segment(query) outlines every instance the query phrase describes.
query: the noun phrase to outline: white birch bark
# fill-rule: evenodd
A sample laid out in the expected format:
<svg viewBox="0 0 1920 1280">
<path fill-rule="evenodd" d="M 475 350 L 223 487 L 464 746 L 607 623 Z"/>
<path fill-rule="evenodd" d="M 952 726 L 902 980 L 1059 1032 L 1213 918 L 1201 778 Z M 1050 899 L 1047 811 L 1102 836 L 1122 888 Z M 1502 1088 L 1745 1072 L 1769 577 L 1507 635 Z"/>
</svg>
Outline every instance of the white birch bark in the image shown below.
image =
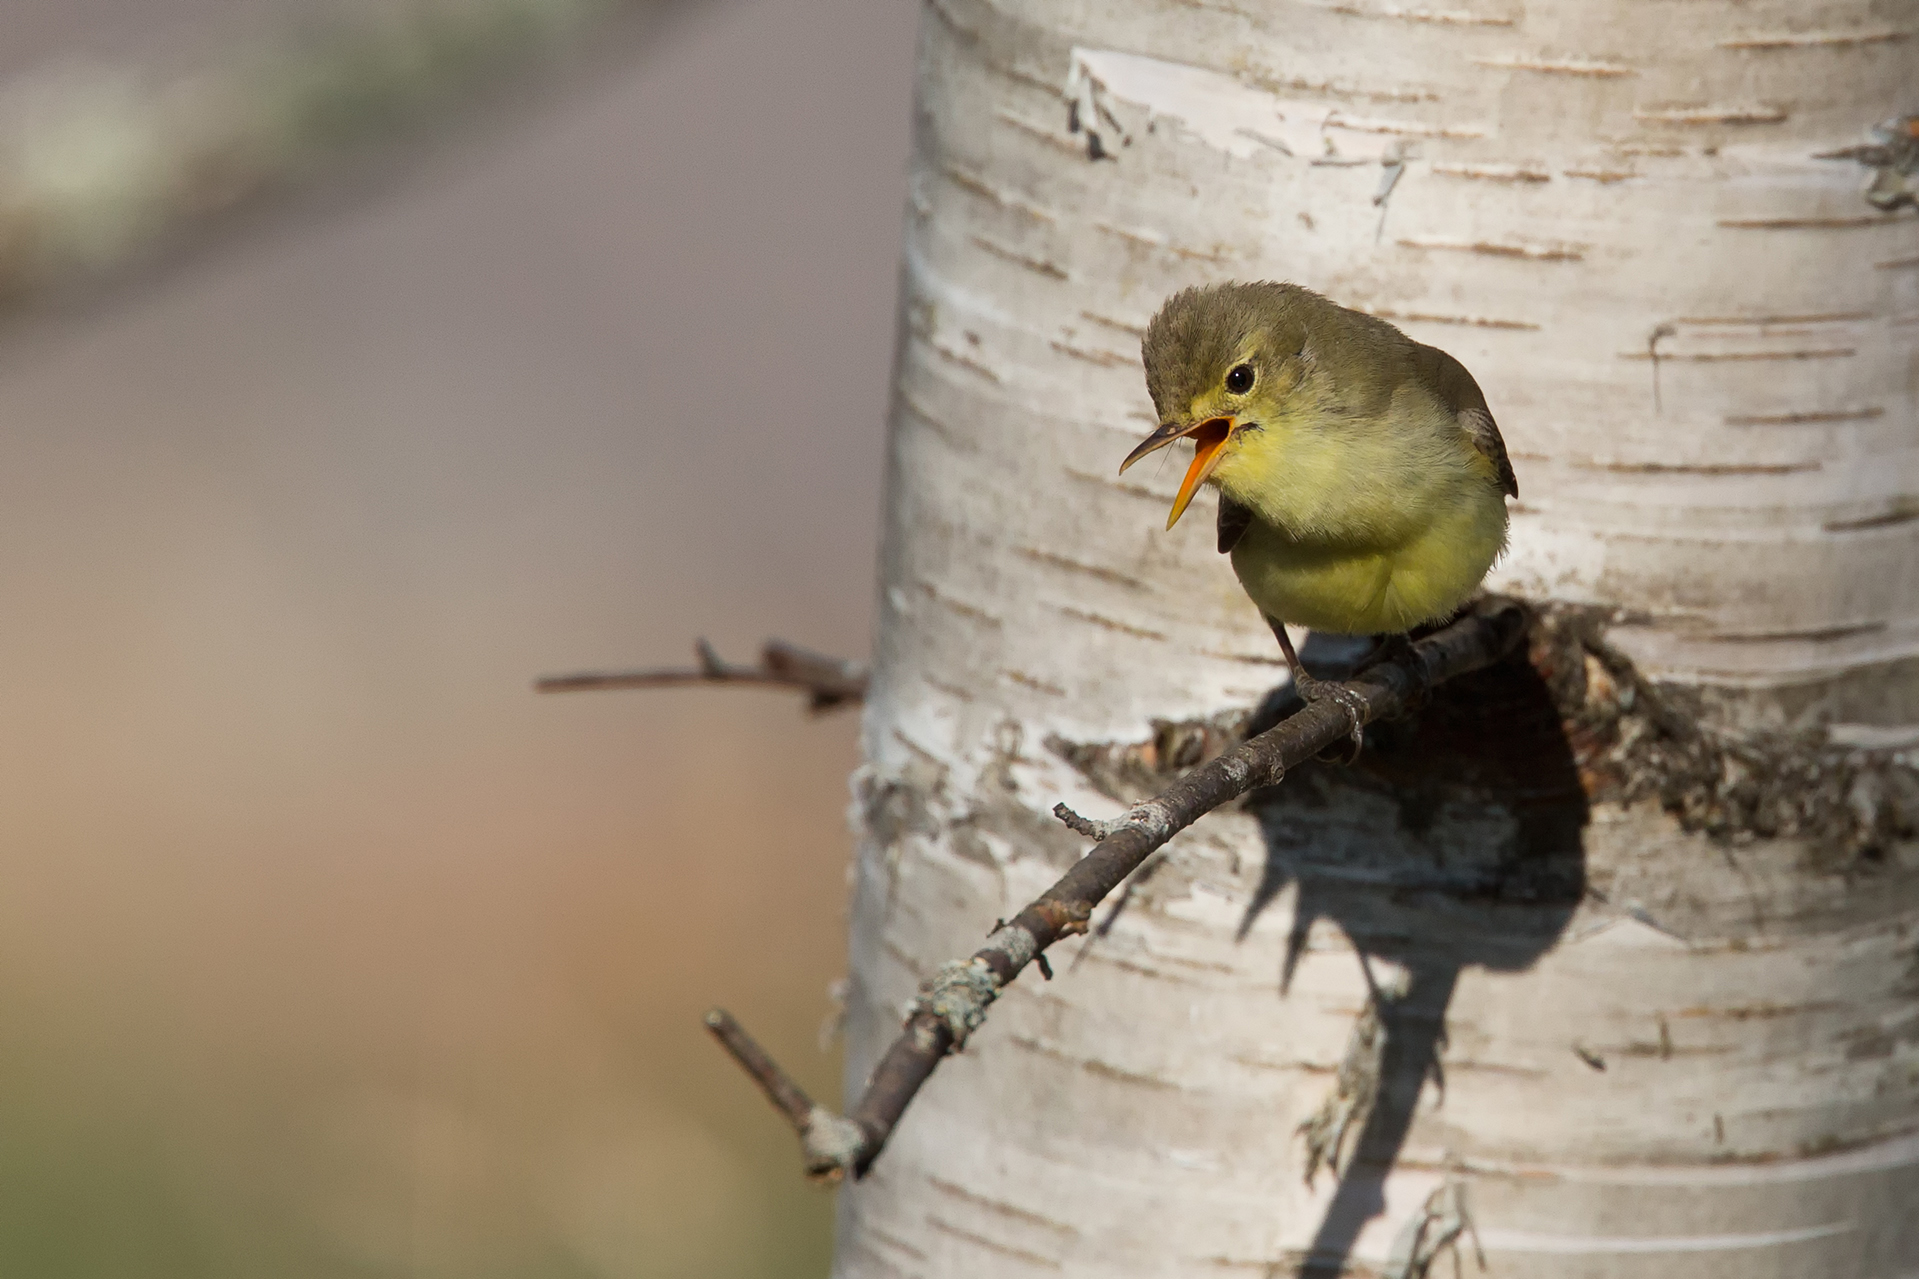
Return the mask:
<svg viewBox="0 0 1920 1280">
<path fill-rule="evenodd" d="M 1859 165 L 1821 158 L 1914 103 L 1912 6 L 1835 0 L 1333 0 L 1012 4 L 934 0 L 924 14 L 875 665 L 857 799 L 848 1087 L 857 1091 L 918 982 L 1032 897 L 1086 846 L 1046 815 L 1060 799 L 1097 818 L 1120 810 L 1056 744 L 1155 744 L 1157 722 L 1200 721 L 1253 706 L 1282 676 L 1273 643 L 1214 546 L 1209 503 L 1163 533 L 1180 464 L 1113 471 L 1153 422 L 1137 354 L 1143 323 L 1174 289 L 1221 279 L 1289 279 L 1385 317 L 1464 360 L 1488 395 L 1521 477 L 1510 551 L 1493 585 L 1529 597 L 1617 607 L 1608 639 L 1718 733 L 1801 731 L 1912 754 L 1915 644 L 1914 218 L 1867 204 Z M 1568 847 L 1589 892 L 1558 910 L 1427 900 L 1403 912 L 1367 869 L 1419 858 L 1457 869 L 1526 838 L 1524 804 L 1464 802 L 1411 816 L 1393 789 L 1329 783 L 1308 807 L 1215 813 L 1179 839 L 1079 967 L 1047 984 L 1029 970 L 921 1093 L 866 1180 L 842 1192 L 841 1272 L 1288 1274 L 1318 1265 L 1381 1270 L 1409 1222 L 1443 1226 L 1459 1187 L 1494 1274 L 1888 1274 L 1914 1267 L 1913 859 L 1910 840 L 1869 865 L 1803 838 L 1714 841 L 1652 804 L 1597 800 Z M 1368 999 L 1356 938 L 1382 981 L 1416 989 L 1401 1029 L 1426 1020 L 1446 1086 L 1404 1061 L 1419 1098 L 1385 1181 L 1307 1184 L 1306 1123 L 1367 1067 Z M 1306 946 L 1284 991 L 1280 973 L 1296 922 Z"/>
</svg>

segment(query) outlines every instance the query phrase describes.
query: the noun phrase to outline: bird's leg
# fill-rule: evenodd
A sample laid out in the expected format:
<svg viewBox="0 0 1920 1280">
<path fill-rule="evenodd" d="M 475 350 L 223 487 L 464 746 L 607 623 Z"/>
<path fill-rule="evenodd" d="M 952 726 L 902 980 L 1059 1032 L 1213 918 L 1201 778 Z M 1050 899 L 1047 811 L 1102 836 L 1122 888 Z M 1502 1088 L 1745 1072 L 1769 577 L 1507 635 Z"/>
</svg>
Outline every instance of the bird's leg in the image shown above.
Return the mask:
<svg viewBox="0 0 1920 1280">
<path fill-rule="evenodd" d="M 1304 701 L 1311 704 L 1330 698 L 1337 702 L 1349 717 L 1352 755 L 1349 759 L 1356 758 L 1362 746 L 1366 710 L 1360 698 L 1340 683 L 1321 680 L 1309 674 L 1297 654 L 1283 624 L 1269 616 L 1266 620 L 1279 643 L 1292 675 L 1294 685 Z"/>
</svg>

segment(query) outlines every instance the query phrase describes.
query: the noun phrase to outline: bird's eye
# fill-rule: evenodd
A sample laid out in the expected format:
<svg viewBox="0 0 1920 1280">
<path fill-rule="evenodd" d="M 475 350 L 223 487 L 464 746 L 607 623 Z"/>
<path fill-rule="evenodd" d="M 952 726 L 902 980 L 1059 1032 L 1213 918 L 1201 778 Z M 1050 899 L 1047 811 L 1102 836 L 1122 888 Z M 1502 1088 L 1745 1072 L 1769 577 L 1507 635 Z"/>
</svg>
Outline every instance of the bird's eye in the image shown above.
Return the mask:
<svg viewBox="0 0 1920 1280">
<path fill-rule="evenodd" d="M 1255 381 L 1255 372 L 1251 366 L 1245 363 L 1234 366 L 1227 374 L 1225 380 L 1226 389 L 1232 394 L 1243 395 L 1250 391 Z"/>
</svg>

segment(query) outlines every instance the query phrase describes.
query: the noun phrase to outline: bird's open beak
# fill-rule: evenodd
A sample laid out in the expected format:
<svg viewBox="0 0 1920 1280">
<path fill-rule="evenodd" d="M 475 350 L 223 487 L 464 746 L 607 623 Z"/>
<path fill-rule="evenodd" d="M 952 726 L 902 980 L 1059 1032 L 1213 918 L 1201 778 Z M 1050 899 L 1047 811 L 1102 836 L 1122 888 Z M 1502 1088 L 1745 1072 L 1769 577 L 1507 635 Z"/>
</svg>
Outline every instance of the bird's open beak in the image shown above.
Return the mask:
<svg viewBox="0 0 1920 1280">
<path fill-rule="evenodd" d="M 1195 455 L 1179 489 L 1168 519 L 1167 528 L 1171 529 L 1184 512 L 1194 496 L 1222 459 L 1225 445 L 1235 424 L 1231 417 L 1217 417 L 1184 426 L 1172 423 L 1162 425 L 1138 445 L 1121 464 L 1122 473 L 1133 463 L 1184 436 L 1192 435 L 1195 445 Z"/>
</svg>

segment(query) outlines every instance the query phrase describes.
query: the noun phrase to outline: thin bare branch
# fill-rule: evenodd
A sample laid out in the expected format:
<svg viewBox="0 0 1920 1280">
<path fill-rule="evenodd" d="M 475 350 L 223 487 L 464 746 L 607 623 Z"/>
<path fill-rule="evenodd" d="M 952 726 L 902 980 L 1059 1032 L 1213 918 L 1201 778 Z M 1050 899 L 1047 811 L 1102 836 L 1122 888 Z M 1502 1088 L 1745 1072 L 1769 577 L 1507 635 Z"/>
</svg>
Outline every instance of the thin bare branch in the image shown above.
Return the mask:
<svg viewBox="0 0 1920 1280">
<path fill-rule="evenodd" d="M 759 1086 L 776 1108 L 784 1114 L 798 1133 L 804 1134 L 815 1104 L 805 1092 L 725 1010 L 715 1008 L 707 1013 L 704 1020 L 709 1030 L 741 1067 Z"/>
<path fill-rule="evenodd" d="M 1526 629 L 1525 612 L 1515 603 L 1489 600 L 1474 612 L 1339 686 L 1346 695 L 1317 700 L 1283 722 L 1189 772 L 1158 795 L 1135 806 L 1114 823 L 1094 824 L 1070 812 L 1062 818 L 1077 830 L 1102 832 L 1100 842 L 1046 892 L 990 935 L 986 945 L 967 959 L 947 964 L 921 988 L 898 1038 L 873 1070 L 863 1095 L 833 1135 L 845 1144 L 829 1149 L 811 1138 L 832 1115 L 814 1107 L 805 1144 L 809 1174 L 817 1177 L 862 1176 L 880 1152 L 916 1092 L 941 1061 L 985 1021 L 988 1006 L 1008 983 L 1060 938 L 1086 933 L 1093 909 L 1174 835 L 1209 812 L 1254 789 L 1280 782 L 1287 770 L 1348 737 L 1355 713 L 1367 723 L 1417 706 L 1435 684 L 1495 664 L 1518 645 Z M 793 1108 L 775 1099 L 791 1119 Z M 750 1065 L 757 1081 L 766 1078 Z"/>
<path fill-rule="evenodd" d="M 750 666 L 727 663 L 704 637 L 696 642 L 696 668 L 668 668 L 606 673 L 581 673 L 540 678 L 534 687 L 541 692 L 673 687 L 693 685 L 750 685 L 797 689 L 809 694 L 809 710 L 817 713 L 861 702 L 868 684 L 865 664 L 820 655 L 779 640 L 768 640 L 762 651 L 760 665 Z"/>
<path fill-rule="evenodd" d="M 703 1019 L 708 1028 L 795 1129 L 802 1142 L 807 1172 L 813 1178 L 836 1182 L 851 1164 L 864 1142 L 864 1131 L 848 1120 L 813 1102 L 807 1094 L 725 1010 L 713 1009 Z"/>
</svg>

